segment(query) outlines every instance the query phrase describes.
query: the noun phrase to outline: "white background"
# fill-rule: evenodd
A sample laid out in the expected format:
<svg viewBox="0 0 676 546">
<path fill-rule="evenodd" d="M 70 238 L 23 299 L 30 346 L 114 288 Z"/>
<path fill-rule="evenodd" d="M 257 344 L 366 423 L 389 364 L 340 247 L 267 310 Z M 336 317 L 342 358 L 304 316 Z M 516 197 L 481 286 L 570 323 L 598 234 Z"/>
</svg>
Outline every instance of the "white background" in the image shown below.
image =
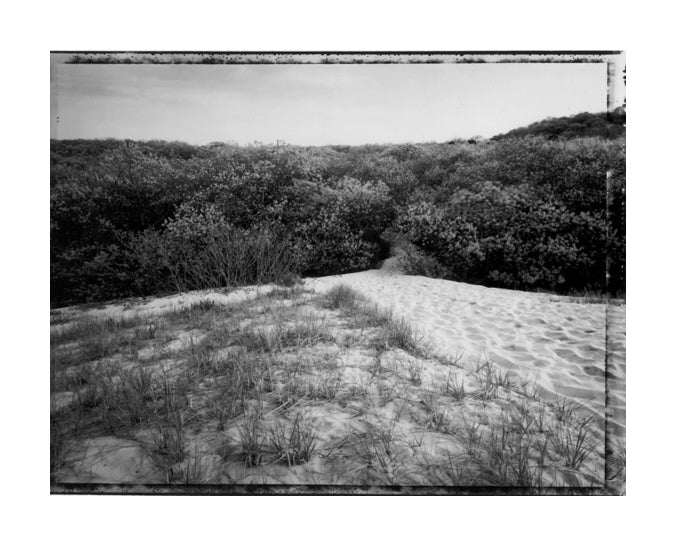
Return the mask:
<svg viewBox="0 0 676 546">
<path fill-rule="evenodd" d="M 290 1 L 217 2 L 59 2 L 42 5 L 14 2 L 3 7 L 2 156 L 1 182 L 3 325 L 2 332 L 2 447 L 3 537 L 6 544 L 207 544 L 229 542 L 240 544 L 437 544 L 664 544 L 673 533 L 670 525 L 674 504 L 670 496 L 674 483 L 674 338 L 674 226 L 673 63 L 672 17 L 663 3 L 569 1 L 557 3 L 531 2 L 442 2 Z M 49 50 L 601 50 L 627 50 L 628 81 L 628 497 L 621 498 L 409 497 L 276 498 L 70 497 L 49 495 L 47 396 L 48 372 L 49 222 Z"/>
</svg>

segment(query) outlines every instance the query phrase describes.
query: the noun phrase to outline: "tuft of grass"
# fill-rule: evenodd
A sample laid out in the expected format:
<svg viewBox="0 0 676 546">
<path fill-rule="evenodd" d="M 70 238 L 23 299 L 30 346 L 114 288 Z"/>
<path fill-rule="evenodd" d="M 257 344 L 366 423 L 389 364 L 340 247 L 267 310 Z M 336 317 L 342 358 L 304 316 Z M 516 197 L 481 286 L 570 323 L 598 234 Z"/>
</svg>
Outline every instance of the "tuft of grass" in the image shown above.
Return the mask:
<svg viewBox="0 0 676 546">
<path fill-rule="evenodd" d="M 98 412 L 100 421 L 107 430 L 113 432 L 117 429 L 136 426 L 150 421 L 155 414 L 155 402 L 159 396 L 158 392 L 159 388 L 150 369 L 139 366 L 131 370 L 121 370 L 115 378 L 111 375 L 101 377 L 98 381 L 87 389 L 84 396 L 79 399 L 79 404 L 83 410 L 96 408 Z"/>
<path fill-rule="evenodd" d="M 89 317 L 78 320 L 74 322 L 69 326 L 58 330 L 50 335 L 53 344 L 57 345 L 75 341 L 80 342 L 97 338 L 103 335 L 107 335 L 140 326 L 148 319 L 140 315 L 136 314 L 128 317 L 98 319 Z"/>
<path fill-rule="evenodd" d="M 54 383 L 56 388 L 57 386 L 66 390 L 76 390 L 82 387 L 94 383 L 97 377 L 96 367 L 84 364 L 79 366 L 73 367 L 66 370 L 60 374 L 56 374 L 56 371 L 52 369 L 54 373 Z"/>
<path fill-rule="evenodd" d="M 516 385 L 516 381 L 514 375 L 511 371 L 505 371 L 495 370 L 495 382 L 498 387 L 501 387 L 506 390 L 513 390 Z"/>
<path fill-rule="evenodd" d="M 464 386 L 464 379 L 459 382 L 456 375 L 449 373 L 446 379 L 444 387 L 444 392 L 449 395 L 458 402 L 462 402 L 466 396 L 466 392 Z"/>
<path fill-rule="evenodd" d="M 483 432 L 479 423 L 469 423 L 465 421 L 464 426 L 463 433 L 460 437 L 468 456 L 472 458 L 477 457 L 480 452 L 483 438 Z"/>
<path fill-rule="evenodd" d="M 438 357 L 440 362 L 445 365 L 460 368 L 463 366 L 461 364 L 464 357 L 464 352 L 456 352 L 454 356 L 449 356 L 451 355 Z"/>
<path fill-rule="evenodd" d="M 277 325 L 269 331 L 264 331 L 260 329 L 256 331 L 248 331 L 242 334 L 237 338 L 236 343 L 245 347 L 248 351 L 257 352 L 275 353 L 287 348 L 299 348 L 312 346 L 321 343 L 335 341 L 325 322 L 309 318 L 307 318 L 301 322 L 290 325 Z"/>
<path fill-rule="evenodd" d="M 185 468 L 183 472 L 183 478 L 182 482 L 186 484 L 203 484 L 207 482 L 208 476 L 211 469 L 211 465 L 204 462 L 204 454 L 195 447 L 194 455 L 187 459 Z"/>
<path fill-rule="evenodd" d="M 538 403 L 534 409 L 526 402 L 514 402 L 513 407 L 517 412 L 510 414 L 510 422 L 515 429 L 525 432 L 535 432 L 539 434 L 545 433 L 547 429 L 546 425 L 547 407 L 544 403 Z"/>
<path fill-rule="evenodd" d="M 350 439 L 350 442 L 354 445 L 358 461 L 367 473 L 372 472 L 383 479 L 385 483 L 392 485 L 397 483 L 401 470 L 404 465 L 403 458 L 403 449 L 397 443 L 394 431 L 394 423 L 387 427 L 365 422 L 363 432 Z"/>
<path fill-rule="evenodd" d="M 440 485 L 449 486 L 460 486 L 469 487 L 474 486 L 478 476 L 478 472 L 473 466 L 470 459 L 464 455 L 456 455 L 448 451 L 445 458 L 441 464 L 436 464 L 430 465 L 430 469 L 435 478 Z"/>
<path fill-rule="evenodd" d="M 57 411 L 50 414 L 50 470 L 52 474 L 58 470 L 64 467 L 66 456 L 68 450 L 69 438 L 63 416 L 61 411 Z"/>
<path fill-rule="evenodd" d="M 345 313 L 349 319 L 349 324 L 354 328 L 363 330 L 370 328 L 378 328 L 386 326 L 391 319 L 391 313 L 382 310 L 376 305 L 364 304 L 356 306 L 352 309 L 345 311 Z"/>
<path fill-rule="evenodd" d="M 536 455 L 535 440 L 533 436 L 526 433 L 513 431 L 504 421 L 500 423 L 491 423 L 488 433 L 481 436 L 477 446 L 473 446 L 471 453 L 468 449 L 468 455 L 477 472 L 475 484 L 480 485 L 517 487 L 541 487 L 543 468 L 538 462 Z"/>
<path fill-rule="evenodd" d="M 530 381 L 527 377 L 520 379 L 520 383 L 518 388 L 515 388 L 515 391 L 529 399 L 534 400 L 539 400 L 540 397 L 539 388 L 536 381 Z"/>
<path fill-rule="evenodd" d="M 232 385 L 227 381 L 217 389 L 215 395 L 209 397 L 207 404 L 207 416 L 216 421 L 216 430 L 221 431 L 225 430 L 225 426 L 232 419 L 243 412 L 243 393 L 237 389 L 237 385 Z"/>
<path fill-rule="evenodd" d="M 498 397 L 499 389 L 511 390 L 515 388 L 516 382 L 512 372 L 508 371 L 504 372 L 496 368 L 492 361 L 486 360 L 481 364 L 472 372 L 479 382 L 479 390 L 473 393 L 474 396 L 483 400 L 490 400 Z"/>
<path fill-rule="evenodd" d="M 184 374 L 171 384 L 166 377 L 163 382 L 157 378 L 152 368 L 137 365 L 131 368 L 118 369 L 114 366 L 86 367 L 86 377 L 76 377 L 75 382 L 84 384 L 72 389 L 74 398 L 67 412 L 61 412 L 58 417 L 59 425 L 69 429 L 81 430 L 84 425 L 90 431 L 113 433 L 144 425 L 155 425 L 159 419 L 176 428 L 180 428 L 177 417 L 187 404 L 185 393 L 190 386 Z"/>
<path fill-rule="evenodd" d="M 139 327 L 134 330 L 134 342 L 141 342 L 155 339 L 157 335 L 158 327 L 158 322 L 152 321 Z"/>
<path fill-rule="evenodd" d="M 69 327 L 51 333 L 51 368 L 57 370 L 63 370 L 100 360 L 119 353 L 136 352 L 140 345 L 156 337 L 159 323 L 156 319 L 134 315 L 130 317 L 114 319 L 96 319 L 88 318 L 77 321 Z"/>
<path fill-rule="evenodd" d="M 286 422 L 281 419 L 277 419 L 269 429 L 268 434 L 268 441 L 271 453 L 273 459 L 273 463 L 285 462 L 288 466 L 292 466 L 304 463 L 309 462 L 316 448 L 317 440 L 317 436 L 310 423 L 305 422 L 300 413 L 296 413 L 295 417 L 290 423 Z"/>
<path fill-rule="evenodd" d="M 282 406 L 287 408 L 296 404 L 307 397 L 309 397 L 309 385 L 303 380 L 296 378 L 292 378 L 274 391 L 273 396 L 276 402 Z"/>
<path fill-rule="evenodd" d="M 413 385 L 418 386 L 422 385 L 422 365 L 417 362 L 408 362 L 405 366 L 410 380 Z"/>
<path fill-rule="evenodd" d="M 327 375 L 318 381 L 309 383 L 309 399 L 332 401 L 337 398 L 341 388 L 342 382 L 342 378 L 339 376 L 335 376 Z"/>
<path fill-rule="evenodd" d="M 545 418 L 547 414 L 547 406 L 542 402 L 537 403 L 537 409 L 534 415 L 534 422 L 536 429 L 537 433 L 543 433 L 547 430 L 545 426 L 546 422 Z"/>
<path fill-rule="evenodd" d="M 619 477 L 622 477 L 622 481 L 624 481 L 624 475 L 626 472 L 626 446 L 624 441 L 616 441 L 610 443 L 608 452 L 606 456 L 608 471 L 608 479 L 607 481 L 611 483 Z"/>
<path fill-rule="evenodd" d="M 331 401 L 336 400 L 340 392 L 342 384 L 342 378 L 338 376 L 334 376 L 330 374 L 326 374 L 321 377 L 307 380 L 292 376 L 281 386 L 273 392 L 273 396 L 276 401 L 287 408 L 296 404 L 302 400 L 322 400 Z"/>
<path fill-rule="evenodd" d="M 396 383 L 389 383 L 386 381 L 379 381 L 377 384 L 377 390 L 379 398 L 380 406 L 383 406 L 394 400 L 396 396 L 400 395 L 399 389 Z"/>
<path fill-rule="evenodd" d="M 97 378 L 96 380 L 89 383 L 83 388 L 75 390 L 75 395 L 76 405 L 82 414 L 88 411 L 96 408 L 105 400 L 109 400 L 113 397 L 109 394 L 113 386 L 104 378 Z"/>
<path fill-rule="evenodd" d="M 293 325 L 289 328 L 278 329 L 276 343 L 278 347 L 283 348 L 293 347 L 294 348 L 311 346 L 321 343 L 335 341 L 329 330 L 325 322 L 311 319 Z"/>
<path fill-rule="evenodd" d="M 385 340 L 388 346 L 401 349 L 412 354 L 419 354 L 422 340 L 422 336 L 416 333 L 410 325 L 401 319 L 390 319 L 385 326 Z"/>
<path fill-rule="evenodd" d="M 214 322 L 217 318 L 230 317 L 233 313 L 232 306 L 227 304 L 208 299 L 203 299 L 184 306 L 177 307 L 171 311 L 162 315 L 163 319 L 173 325 L 186 325 L 192 328 L 210 330 Z"/>
<path fill-rule="evenodd" d="M 196 345 L 192 337 L 190 339 L 190 345 L 187 362 L 187 368 L 194 377 L 199 378 L 215 374 L 221 372 L 223 363 L 216 357 L 212 349 L 207 343 Z"/>
<path fill-rule="evenodd" d="M 394 318 L 391 312 L 383 311 L 374 306 L 369 306 L 358 309 L 361 317 L 358 321 L 364 322 L 360 326 L 377 327 L 382 329 L 378 336 L 372 340 L 371 345 L 378 354 L 391 349 L 401 349 L 415 356 L 426 356 L 427 353 L 423 336 L 416 332 L 405 320 L 398 318 Z"/>
<path fill-rule="evenodd" d="M 355 309 L 358 301 L 363 300 L 363 297 L 357 292 L 345 284 L 339 284 L 332 287 L 325 295 L 325 305 L 330 309 L 344 309 L 351 310 Z"/>
<path fill-rule="evenodd" d="M 261 416 L 259 410 L 255 409 L 245 411 L 243 421 L 238 427 L 239 437 L 240 459 L 244 462 L 247 467 L 252 467 L 259 466 L 263 463 L 264 449 L 264 432 L 261 423 Z"/>
<path fill-rule="evenodd" d="M 555 401 L 551 405 L 557 420 L 562 423 L 567 423 L 572 421 L 580 408 L 580 404 L 572 400 L 557 396 Z"/>
<path fill-rule="evenodd" d="M 298 298 L 303 295 L 307 292 L 302 286 L 294 285 L 295 286 L 281 287 L 276 287 L 266 293 L 266 297 L 270 299 L 285 300 L 293 300 Z"/>
<path fill-rule="evenodd" d="M 422 397 L 422 403 L 428 415 L 426 425 L 430 429 L 437 432 L 449 433 L 451 429 L 451 424 L 446 409 L 441 407 L 438 402 L 438 398 L 433 393 L 428 393 Z"/>
<path fill-rule="evenodd" d="M 190 305 L 184 308 L 185 312 L 189 314 L 198 313 L 205 313 L 217 309 L 221 307 L 221 305 L 212 300 L 205 299 L 190 304 Z"/>
<path fill-rule="evenodd" d="M 596 417 L 592 415 L 578 418 L 572 426 L 565 427 L 559 425 L 549 436 L 550 440 L 555 451 L 561 455 L 564 459 L 566 466 L 575 470 L 579 469 L 589 455 L 596 447 L 595 442 L 591 433 Z"/>
<path fill-rule="evenodd" d="M 515 407 L 516 411 L 510 412 L 506 420 L 512 430 L 526 434 L 530 433 L 534 428 L 535 419 L 528 406 L 516 404 L 511 407 Z"/>
<path fill-rule="evenodd" d="M 157 467 L 163 471 L 167 484 L 180 478 L 180 474 L 176 475 L 176 471 L 175 467 L 185 459 L 186 453 L 185 440 L 182 415 L 174 417 L 174 425 L 159 426 L 152 439 L 152 444 L 149 453 L 150 457 Z"/>
<path fill-rule="evenodd" d="M 375 357 L 370 363 L 367 368 L 368 371 L 373 378 L 379 377 L 383 373 L 384 369 L 382 362 L 381 354 L 379 352 Z"/>
<path fill-rule="evenodd" d="M 153 441 L 155 453 L 161 457 L 163 462 L 163 467 L 170 467 L 183 461 L 185 456 L 185 442 L 182 427 L 178 428 L 164 426 L 160 426 L 157 433 L 153 436 Z"/>
</svg>

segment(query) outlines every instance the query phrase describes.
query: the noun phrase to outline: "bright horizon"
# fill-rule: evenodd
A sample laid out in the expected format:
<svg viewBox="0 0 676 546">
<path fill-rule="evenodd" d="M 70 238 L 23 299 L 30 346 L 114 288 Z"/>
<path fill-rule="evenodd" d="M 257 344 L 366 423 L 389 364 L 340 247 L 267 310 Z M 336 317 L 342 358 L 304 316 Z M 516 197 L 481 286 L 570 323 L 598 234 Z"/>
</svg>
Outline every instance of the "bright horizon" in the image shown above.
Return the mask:
<svg viewBox="0 0 676 546">
<path fill-rule="evenodd" d="M 296 145 L 347 145 L 447 141 L 456 138 L 489 137 L 550 117 L 605 111 L 607 100 L 607 76 L 605 63 L 400 64 L 192 65 L 57 64 L 53 58 L 51 78 L 51 138 L 70 139 L 116 138 L 121 139 L 182 141 L 196 145 L 219 141 L 241 144 L 285 142 Z"/>
</svg>

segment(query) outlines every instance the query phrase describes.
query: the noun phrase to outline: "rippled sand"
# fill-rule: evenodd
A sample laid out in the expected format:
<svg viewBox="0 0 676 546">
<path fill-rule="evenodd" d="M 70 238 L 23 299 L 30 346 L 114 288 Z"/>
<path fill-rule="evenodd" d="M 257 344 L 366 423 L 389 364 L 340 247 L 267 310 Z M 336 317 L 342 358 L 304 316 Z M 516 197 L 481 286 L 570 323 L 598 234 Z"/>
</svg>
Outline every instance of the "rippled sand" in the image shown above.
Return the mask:
<svg viewBox="0 0 676 546">
<path fill-rule="evenodd" d="M 473 366 L 476 362 L 488 358 L 500 366 L 537 383 L 542 397 L 551 400 L 559 396 L 568 397 L 601 414 L 605 413 L 610 432 L 624 438 L 626 401 L 625 392 L 625 353 L 626 347 L 625 304 L 585 303 L 579 299 L 551 295 L 485 287 L 458 282 L 392 273 L 380 269 L 356 273 L 306 280 L 306 286 L 317 291 L 325 291 L 335 284 L 344 283 L 359 291 L 380 306 L 392 309 L 396 316 L 404 318 L 432 343 L 436 350 L 447 356 L 462 356 L 463 364 Z"/>
</svg>

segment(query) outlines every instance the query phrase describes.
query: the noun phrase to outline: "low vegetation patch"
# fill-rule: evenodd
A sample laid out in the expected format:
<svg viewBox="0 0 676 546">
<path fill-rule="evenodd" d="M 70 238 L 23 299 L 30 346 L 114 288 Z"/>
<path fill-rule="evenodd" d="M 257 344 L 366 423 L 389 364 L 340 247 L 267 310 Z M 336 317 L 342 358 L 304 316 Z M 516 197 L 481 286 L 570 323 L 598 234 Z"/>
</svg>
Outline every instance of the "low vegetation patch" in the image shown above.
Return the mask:
<svg viewBox="0 0 676 546">
<path fill-rule="evenodd" d="M 379 309 L 350 288 L 339 284 L 325 294 L 316 294 L 299 287 L 282 288 L 243 303 L 225 306 L 206 301 L 160 315 L 98 321 L 81 317 L 70 326 L 61 323 L 52 330 L 51 481 L 91 481 L 93 472 L 105 472 L 98 480 L 124 481 L 138 474 L 139 483 L 271 483 L 373 485 L 514 486 L 534 489 L 603 483 L 604 470 L 602 426 L 597 417 L 563 399 L 549 403 L 538 398 L 536 389 L 489 360 L 471 368 L 461 358 L 438 359 L 407 323 Z M 139 446 L 146 456 L 108 457 L 105 448 L 88 448 L 111 440 Z"/>
</svg>

